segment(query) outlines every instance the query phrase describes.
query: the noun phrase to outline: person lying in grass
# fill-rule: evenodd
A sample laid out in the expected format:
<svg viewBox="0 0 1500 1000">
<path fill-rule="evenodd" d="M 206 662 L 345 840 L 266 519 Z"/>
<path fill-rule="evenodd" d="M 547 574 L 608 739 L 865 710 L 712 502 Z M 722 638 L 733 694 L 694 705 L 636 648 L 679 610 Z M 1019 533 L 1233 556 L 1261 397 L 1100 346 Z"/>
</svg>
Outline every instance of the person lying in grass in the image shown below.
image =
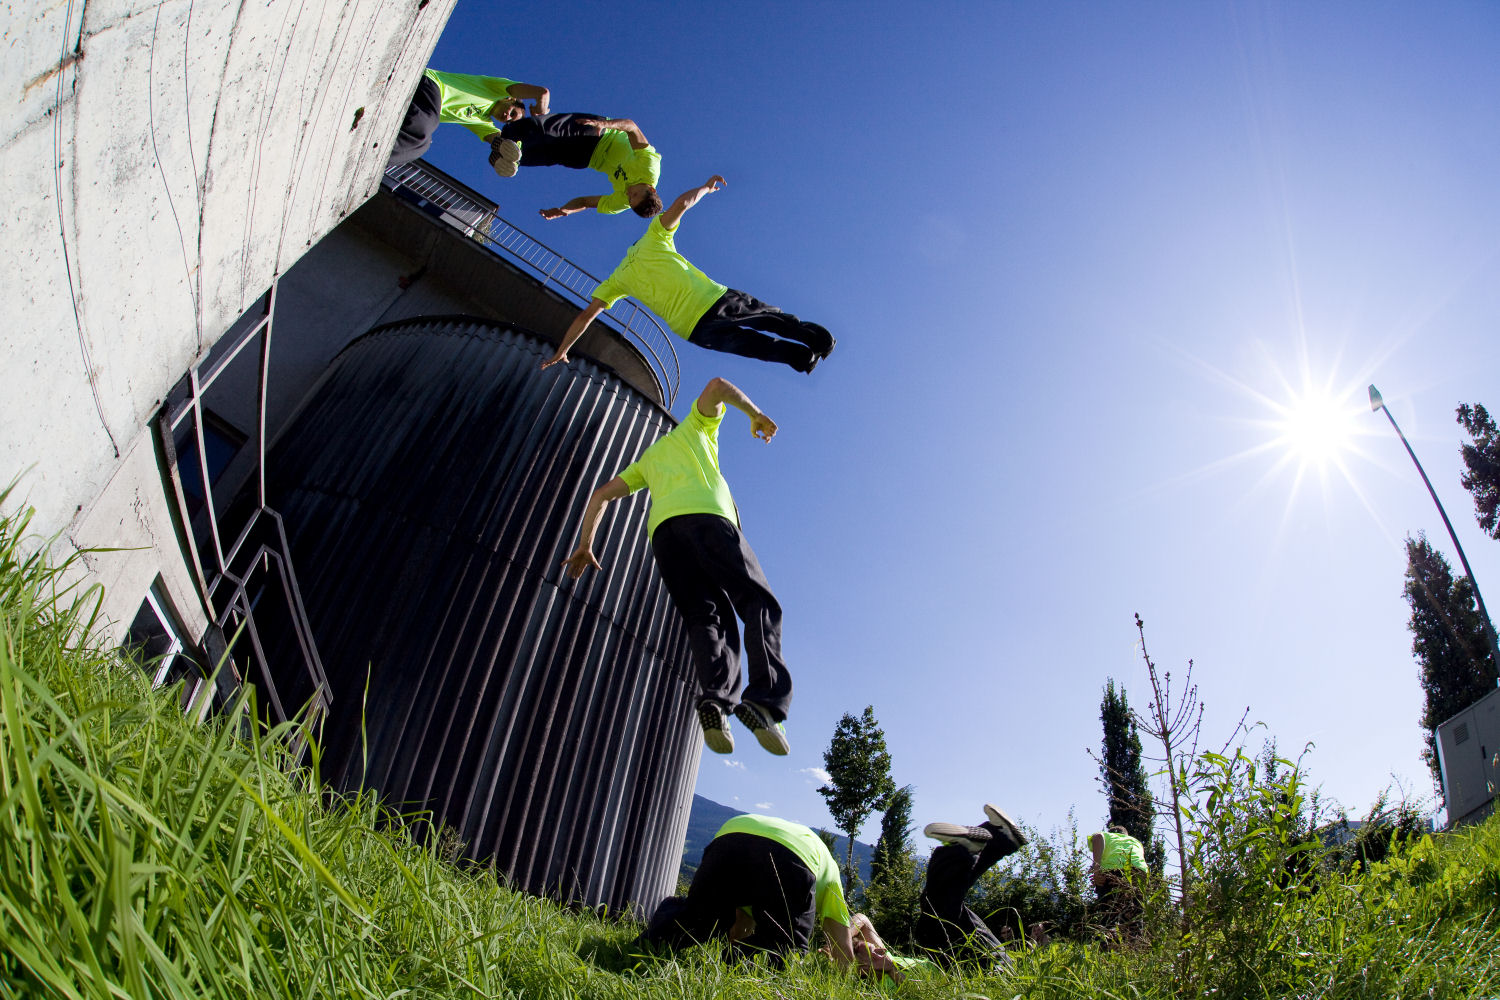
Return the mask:
<svg viewBox="0 0 1500 1000">
<path fill-rule="evenodd" d="M 998 861 L 1022 848 L 1028 840 L 1010 816 L 992 804 L 985 804 L 986 821 L 975 827 L 937 821 L 924 827 L 924 834 L 943 843 L 930 855 L 915 933 L 916 944 L 929 957 L 906 957 L 891 952 L 868 917 L 860 912 L 851 915 L 850 936 L 855 957 L 864 965 L 898 985 L 911 975 L 962 964 L 991 968 L 1009 963 L 1004 946 L 983 920 L 963 903 L 974 882 Z M 835 957 L 827 947 L 822 953 Z"/>
<path fill-rule="evenodd" d="M 809 951 L 814 927 L 819 925 L 828 943 L 823 950 L 842 970 L 854 966 L 866 975 L 878 975 L 895 967 L 879 960 L 872 949 L 856 950 L 851 933 L 851 921 L 837 865 L 824 842 L 809 827 L 785 819 L 744 813 L 728 820 L 705 849 L 686 897 L 672 896 L 663 900 L 633 947 L 643 950 L 686 948 L 718 938 L 726 940 L 731 958 L 763 953 L 779 962 L 788 953 Z"/>
</svg>

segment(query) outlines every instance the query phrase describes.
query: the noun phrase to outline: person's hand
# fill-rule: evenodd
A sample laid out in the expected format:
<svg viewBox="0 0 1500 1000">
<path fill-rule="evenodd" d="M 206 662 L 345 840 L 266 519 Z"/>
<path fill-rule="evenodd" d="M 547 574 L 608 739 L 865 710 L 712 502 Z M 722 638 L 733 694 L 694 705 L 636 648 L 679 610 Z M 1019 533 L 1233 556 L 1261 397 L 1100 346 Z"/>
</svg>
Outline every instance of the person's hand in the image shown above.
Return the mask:
<svg viewBox="0 0 1500 1000">
<path fill-rule="evenodd" d="M 580 578 L 585 570 L 591 567 L 602 572 L 603 568 L 589 548 L 579 547 L 561 564 L 568 577 L 575 580 Z"/>
<path fill-rule="evenodd" d="M 602 134 L 606 124 L 604 120 L 593 118 L 578 118 L 575 123 L 582 126 L 595 129 Z"/>
<path fill-rule="evenodd" d="M 559 219 L 565 217 L 569 214 L 563 207 L 553 207 L 541 209 L 539 213 L 544 219 L 551 220 Z"/>
<path fill-rule="evenodd" d="M 566 363 L 569 359 L 567 353 L 560 350 L 550 358 L 540 363 L 540 369 L 544 370 L 558 363 Z"/>
<path fill-rule="evenodd" d="M 727 187 L 727 181 L 720 175 L 714 175 L 705 183 L 704 187 L 710 192 L 719 190 L 722 187 Z"/>
<path fill-rule="evenodd" d="M 777 432 L 777 424 L 764 413 L 758 413 L 751 417 L 751 425 L 752 435 L 766 442 L 770 441 Z"/>
</svg>

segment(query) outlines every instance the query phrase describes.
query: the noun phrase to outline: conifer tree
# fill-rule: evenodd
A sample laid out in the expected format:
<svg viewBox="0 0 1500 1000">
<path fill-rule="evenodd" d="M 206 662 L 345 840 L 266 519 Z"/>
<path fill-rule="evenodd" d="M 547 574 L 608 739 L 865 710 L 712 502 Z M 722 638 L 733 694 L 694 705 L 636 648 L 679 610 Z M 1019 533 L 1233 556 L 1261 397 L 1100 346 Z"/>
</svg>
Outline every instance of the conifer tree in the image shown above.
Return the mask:
<svg viewBox="0 0 1500 1000">
<path fill-rule="evenodd" d="M 1461 454 L 1466 470 L 1461 477 L 1462 484 L 1473 496 L 1478 523 L 1491 537 L 1500 540 L 1500 430 L 1483 405 L 1460 404 L 1456 411 L 1458 423 L 1467 431 L 1474 443 L 1461 446 Z"/>
<path fill-rule="evenodd" d="M 882 937 L 891 945 L 901 947 L 910 943 L 918 912 L 921 885 L 917 875 L 915 854 L 911 836 L 914 786 L 906 785 L 889 794 L 881 822 L 881 833 L 872 857 L 870 882 L 865 891 L 865 909 Z"/>
<path fill-rule="evenodd" d="M 1435 727 L 1494 688 L 1496 667 L 1475 599 L 1472 584 L 1466 576 L 1455 578 L 1448 561 L 1430 545 L 1423 534 L 1416 539 L 1407 538 L 1408 564 L 1403 591 L 1412 611 L 1408 626 L 1413 636 L 1412 650 L 1418 662 L 1425 701 L 1420 721 L 1424 731 L 1424 756 L 1441 795 L 1441 772 L 1436 750 Z"/>
<path fill-rule="evenodd" d="M 1148 861 L 1153 870 L 1159 873 L 1165 864 L 1165 846 L 1154 830 L 1155 804 L 1144 765 L 1137 721 L 1129 705 L 1125 689 L 1109 678 L 1105 687 L 1100 709 L 1103 734 L 1099 763 L 1100 781 L 1106 792 L 1109 811 L 1109 824 L 1122 826 L 1145 847 Z"/>
</svg>

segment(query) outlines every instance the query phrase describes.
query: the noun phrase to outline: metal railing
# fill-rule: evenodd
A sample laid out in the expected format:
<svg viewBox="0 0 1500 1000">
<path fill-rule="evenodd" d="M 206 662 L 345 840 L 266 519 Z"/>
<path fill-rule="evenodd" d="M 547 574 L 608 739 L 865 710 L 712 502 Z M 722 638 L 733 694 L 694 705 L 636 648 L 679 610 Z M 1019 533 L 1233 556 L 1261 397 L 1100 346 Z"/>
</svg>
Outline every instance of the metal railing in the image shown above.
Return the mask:
<svg viewBox="0 0 1500 1000">
<path fill-rule="evenodd" d="M 541 279 L 542 287 L 554 286 L 581 305 L 587 305 L 600 279 L 497 215 L 498 206 L 421 160 L 389 168 L 382 182 L 393 190 L 403 188 L 441 210 L 445 218 L 469 237 L 493 250 L 501 251 Z M 679 385 L 680 369 L 673 338 L 662 322 L 634 301 L 624 300 L 598 319 L 633 343 L 644 355 L 660 388 L 667 408 L 672 408 Z"/>
<path fill-rule="evenodd" d="M 227 636 L 246 635 L 248 644 L 236 653 L 255 663 L 270 707 L 278 722 L 292 718 L 303 706 L 285 705 L 273 677 L 273 665 L 258 628 L 257 605 L 280 598 L 284 605 L 275 611 L 290 621 L 296 653 L 314 694 L 305 718 L 312 724 L 326 712 L 333 698 L 312 634 L 291 558 L 289 541 L 280 514 L 267 505 L 265 474 L 266 430 L 266 389 L 277 288 L 275 282 L 260 302 L 259 315 L 243 317 L 237 334 L 233 327 L 205 359 L 192 366 L 162 407 L 157 423 L 174 502 L 183 525 L 188 559 L 208 618 Z M 258 347 L 253 505 L 234 539 L 226 545 L 226 505 L 216 497 L 205 438 L 204 395 L 250 345 Z M 202 492 L 202 508 L 195 510 L 184 487 L 178 459 L 191 457 Z M 175 442 L 184 427 L 190 431 L 191 456 L 179 456 Z"/>
</svg>

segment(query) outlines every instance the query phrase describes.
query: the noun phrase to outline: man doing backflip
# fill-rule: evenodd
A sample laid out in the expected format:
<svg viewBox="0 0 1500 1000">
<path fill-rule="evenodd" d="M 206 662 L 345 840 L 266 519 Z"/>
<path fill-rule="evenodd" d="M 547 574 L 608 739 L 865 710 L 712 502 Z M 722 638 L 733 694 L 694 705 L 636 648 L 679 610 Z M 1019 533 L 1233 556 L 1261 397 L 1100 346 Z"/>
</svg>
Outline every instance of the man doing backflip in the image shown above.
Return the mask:
<svg viewBox="0 0 1500 1000">
<path fill-rule="evenodd" d="M 707 194 L 719 190 L 726 182 L 717 174 L 702 185 L 680 194 L 667 210 L 653 220 L 611 275 L 595 288 L 591 301 L 573 320 L 554 355 L 540 365 L 543 369 L 568 360 L 568 350 L 599 314 L 624 296 L 634 296 L 662 318 L 675 333 L 702 348 L 785 364 L 798 371 L 809 373 L 834 350 L 835 340 L 827 330 L 710 279 L 675 250 L 675 235 L 683 215 Z"/>
<path fill-rule="evenodd" d="M 558 166 L 596 170 L 609 178 L 613 188 L 611 194 L 575 197 L 561 206 L 540 210 L 544 219 L 555 219 L 591 208 L 602 214 L 616 214 L 629 208 L 642 218 L 650 218 L 663 210 L 656 188 L 660 171 L 660 156 L 633 120 L 580 113 L 554 113 L 509 121 L 491 139 L 490 163 L 502 177 L 515 175 L 517 162 L 522 167 Z"/>
<path fill-rule="evenodd" d="M 678 426 L 645 450 L 634 462 L 594 491 L 586 506 L 577 546 L 562 567 L 575 580 L 588 568 L 602 569 L 591 548 L 605 506 L 644 487 L 652 494 L 647 526 L 652 552 L 664 585 L 687 626 L 689 643 L 702 690 L 698 712 L 707 745 L 717 753 L 732 753 L 734 746 L 726 715 L 732 712 L 770 753 L 784 756 L 790 749 L 782 727 L 792 698 L 792 682 L 781 653 L 781 609 L 752 550 L 740 532 L 737 508 L 719 468 L 718 432 L 728 404 L 749 416 L 753 435 L 768 443 L 778 428 L 741 390 L 723 378 L 711 379 Z M 739 634 L 735 615 L 743 621 L 749 681 L 740 695 Z"/>
<path fill-rule="evenodd" d="M 523 101 L 531 99 L 533 115 L 546 116 L 550 94 L 547 88 L 501 78 L 441 72 L 429 68 L 425 72 L 412 99 L 388 160 L 388 167 L 410 162 L 422 156 L 431 145 L 433 134 L 440 123 L 462 124 L 482 140 L 500 135 L 501 127 L 495 123 L 521 120 L 525 112 Z"/>
</svg>

